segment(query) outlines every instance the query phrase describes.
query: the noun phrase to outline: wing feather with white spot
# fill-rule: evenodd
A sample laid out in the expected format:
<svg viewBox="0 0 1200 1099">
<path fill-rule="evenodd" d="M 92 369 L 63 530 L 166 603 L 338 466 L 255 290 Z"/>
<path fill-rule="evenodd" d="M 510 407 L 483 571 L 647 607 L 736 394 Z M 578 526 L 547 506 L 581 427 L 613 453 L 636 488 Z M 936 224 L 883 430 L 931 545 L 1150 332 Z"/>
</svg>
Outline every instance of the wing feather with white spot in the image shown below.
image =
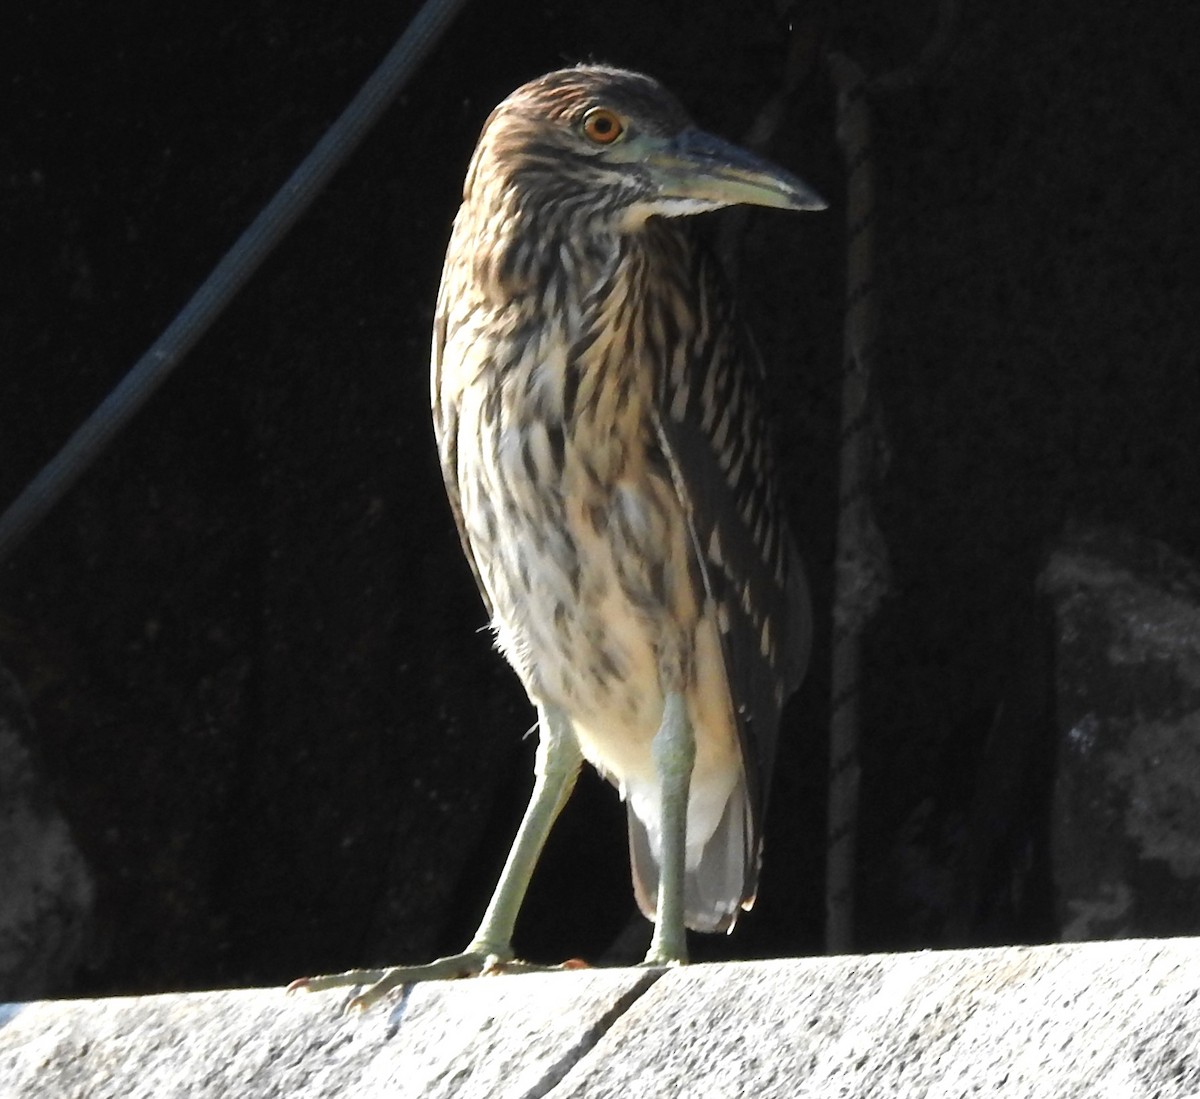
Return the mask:
<svg viewBox="0 0 1200 1099">
<path fill-rule="evenodd" d="M 765 408 L 762 366 L 748 333 L 734 311 L 715 259 L 692 234 L 664 228 L 676 241 L 692 249 L 686 268 L 692 283 L 663 301 L 663 313 L 672 313 L 671 327 L 679 327 L 680 303 L 699 302 L 691 312 L 693 323 L 679 331 L 672 356 L 661 377 L 656 430 L 690 523 L 697 559 L 708 591 L 718 607 L 724 658 L 747 771 L 754 834 L 760 837 L 783 703 L 802 681 L 811 645 L 811 608 L 806 578 L 783 511 L 776 475 L 772 434 Z"/>
</svg>

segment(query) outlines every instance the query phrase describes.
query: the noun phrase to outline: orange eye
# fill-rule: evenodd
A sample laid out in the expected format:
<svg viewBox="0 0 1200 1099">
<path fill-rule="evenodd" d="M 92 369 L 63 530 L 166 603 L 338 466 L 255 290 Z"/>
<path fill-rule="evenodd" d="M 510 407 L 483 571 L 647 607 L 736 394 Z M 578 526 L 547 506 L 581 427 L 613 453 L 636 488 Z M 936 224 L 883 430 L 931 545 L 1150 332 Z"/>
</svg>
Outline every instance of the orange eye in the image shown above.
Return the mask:
<svg viewBox="0 0 1200 1099">
<path fill-rule="evenodd" d="M 589 110 L 583 117 L 582 128 L 584 135 L 592 142 L 599 145 L 608 145 L 617 140 L 624 131 L 623 123 L 617 114 L 605 107 L 596 107 Z"/>
</svg>

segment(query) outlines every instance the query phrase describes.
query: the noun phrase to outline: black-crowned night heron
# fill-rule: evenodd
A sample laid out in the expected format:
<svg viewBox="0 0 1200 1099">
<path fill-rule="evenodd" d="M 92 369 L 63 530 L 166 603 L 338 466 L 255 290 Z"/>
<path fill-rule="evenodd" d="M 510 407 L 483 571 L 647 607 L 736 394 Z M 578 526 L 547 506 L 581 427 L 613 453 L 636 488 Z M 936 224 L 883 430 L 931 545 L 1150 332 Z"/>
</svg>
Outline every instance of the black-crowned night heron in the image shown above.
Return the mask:
<svg viewBox="0 0 1200 1099">
<path fill-rule="evenodd" d="M 534 793 L 481 927 L 464 953 L 425 965 L 308 979 L 306 987 L 374 982 L 355 1003 L 363 1007 L 395 984 L 516 967 L 510 942 L 517 913 L 545 839 L 586 758 L 617 787 L 627 806 L 634 891 L 642 911 L 656 923 L 646 965 L 686 961 L 686 930 L 723 931 L 755 900 L 765 804 L 782 705 L 804 675 L 812 626 L 806 583 L 778 494 L 758 360 L 714 258 L 682 218 L 737 203 L 809 211 L 825 204 L 793 175 L 694 127 L 676 99 L 646 75 L 588 65 L 551 73 L 520 88 L 491 113 L 472 158 L 445 262 L 432 339 L 432 409 L 443 474 L 462 543 L 490 612 L 496 639 L 538 709 L 540 734 Z"/>
</svg>

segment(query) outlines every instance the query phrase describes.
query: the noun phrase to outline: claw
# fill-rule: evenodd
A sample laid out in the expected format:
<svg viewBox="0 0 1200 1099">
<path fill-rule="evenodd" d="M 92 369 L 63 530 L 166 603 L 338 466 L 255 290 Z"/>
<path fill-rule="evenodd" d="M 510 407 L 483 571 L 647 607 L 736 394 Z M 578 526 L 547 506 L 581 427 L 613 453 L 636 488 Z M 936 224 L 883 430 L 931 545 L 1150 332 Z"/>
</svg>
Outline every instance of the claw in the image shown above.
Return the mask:
<svg viewBox="0 0 1200 1099">
<path fill-rule="evenodd" d="M 286 994 L 353 986 L 368 986 L 348 1001 L 344 1009 L 347 1014 L 358 1013 L 367 1010 L 395 988 L 425 981 L 447 980 L 507 974 L 566 971 L 588 968 L 587 963 L 577 958 L 569 959 L 558 965 L 542 965 L 518 960 L 493 951 L 477 951 L 469 950 L 421 965 L 395 967 L 376 970 L 353 970 L 342 973 L 298 978 L 287 985 Z"/>
<path fill-rule="evenodd" d="M 396 987 L 426 981 L 456 979 L 481 975 L 506 968 L 508 962 L 494 952 L 468 951 L 459 954 L 448 956 L 423 965 L 403 966 L 372 970 L 351 970 L 346 972 L 297 979 L 288 986 L 287 992 L 306 991 L 323 991 L 328 989 L 353 986 L 367 986 L 348 1002 L 345 1009 L 347 1013 L 357 1013 L 368 1009 Z"/>
</svg>

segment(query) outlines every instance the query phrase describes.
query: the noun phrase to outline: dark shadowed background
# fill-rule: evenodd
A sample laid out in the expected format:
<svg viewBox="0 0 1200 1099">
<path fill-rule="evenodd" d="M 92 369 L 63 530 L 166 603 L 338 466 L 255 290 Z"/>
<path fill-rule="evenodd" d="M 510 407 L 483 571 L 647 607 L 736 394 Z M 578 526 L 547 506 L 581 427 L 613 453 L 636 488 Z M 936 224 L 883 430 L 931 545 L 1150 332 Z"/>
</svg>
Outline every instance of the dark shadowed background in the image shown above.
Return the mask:
<svg viewBox="0 0 1200 1099">
<path fill-rule="evenodd" d="M 0 657 L 21 683 L 37 726 L 36 759 L 98 883 L 88 962 L 60 994 L 274 982 L 349 965 L 418 960 L 461 946 L 478 920 L 530 788 L 532 710 L 491 641 L 441 490 L 428 415 L 428 335 L 441 260 L 469 153 L 490 107 L 521 82 L 563 64 L 592 58 L 646 70 L 671 87 L 706 128 L 740 139 L 780 82 L 793 32 L 847 52 L 873 74 L 913 61 L 933 30 L 935 4 L 749 2 L 613 0 L 606 5 L 473 3 L 368 141 L 173 378 L 72 493 L 0 570 Z M 964 0 L 947 63 L 919 87 L 875 99 L 881 339 L 879 393 L 892 461 L 875 499 L 896 575 L 867 647 L 858 946 L 867 949 L 1036 940 L 1051 935 L 1045 865 L 1047 633 L 1034 579 L 1067 519 L 1115 523 L 1195 556 L 1200 550 L 1200 236 L 1195 213 L 1200 141 L 1190 4 L 1094 0 L 986 5 Z M 12 0 L 0 48 L 0 505 L 12 499 L 139 356 L 347 102 L 412 17 L 415 3 L 259 0 L 191 5 Z M 741 291 L 771 373 L 790 502 L 817 596 L 818 648 L 809 682 L 787 711 L 759 902 L 733 935 L 694 943 L 701 958 L 791 954 L 820 950 L 829 628 L 843 271 L 842 178 L 829 80 L 818 66 L 796 91 L 768 152 L 832 199 L 827 214 L 753 213 L 739 249 Z M 517 947 L 536 960 L 602 956 L 633 916 L 621 805 L 590 773 L 555 833 L 518 931 Z M 1021 778 L 996 788 L 997 766 Z"/>
</svg>

